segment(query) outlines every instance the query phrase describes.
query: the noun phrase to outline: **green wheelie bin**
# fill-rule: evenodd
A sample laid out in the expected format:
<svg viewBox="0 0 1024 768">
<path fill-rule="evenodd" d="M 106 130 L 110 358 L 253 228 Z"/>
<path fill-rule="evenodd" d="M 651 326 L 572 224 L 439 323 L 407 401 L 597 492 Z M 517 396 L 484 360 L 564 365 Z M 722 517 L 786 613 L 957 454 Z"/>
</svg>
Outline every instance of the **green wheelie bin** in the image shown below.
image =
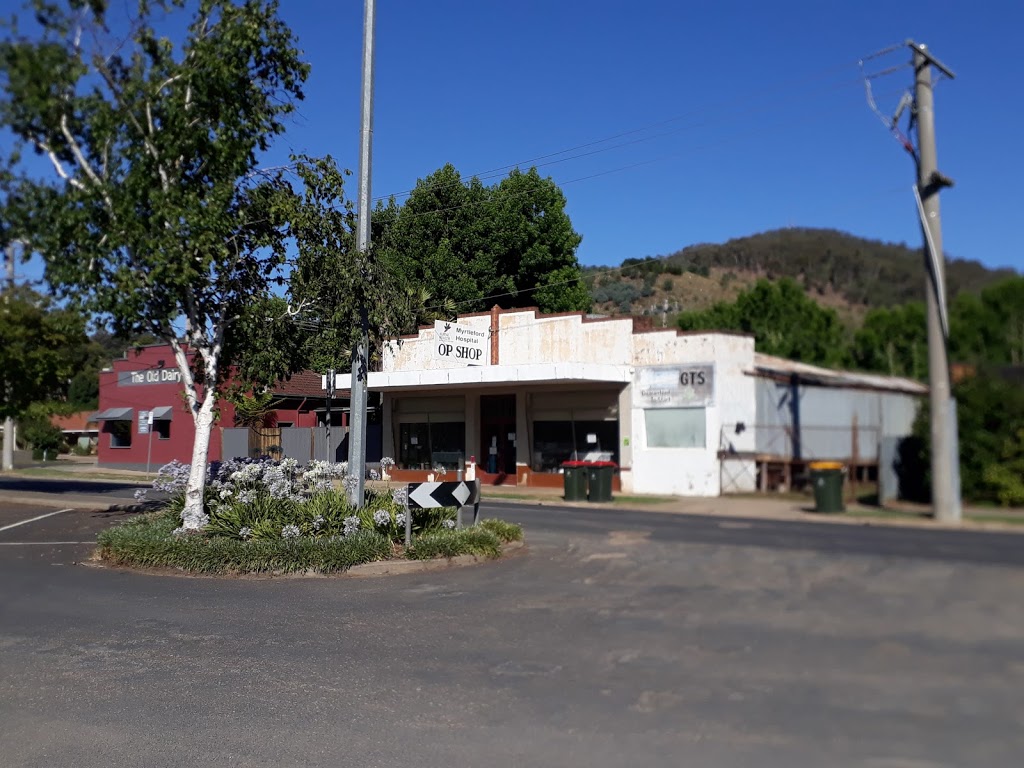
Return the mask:
<svg viewBox="0 0 1024 768">
<path fill-rule="evenodd" d="M 809 466 L 815 501 L 815 511 L 821 513 L 834 513 L 843 512 L 845 508 L 843 499 L 844 467 L 840 462 L 826 462 L 812 462 Z"/>
<path fill-rule="evenodd" d="M 567 461 L 562 463 L 564 490 L 564 500 L 569 501 L 583 501 L 587 499 L 587 468 L 584 462 L 578 461 Z"/>
<path fill-rule="evenodd" d="M 614 462 L 607 461 L 589 462 L 587 467 L 589 492 L 589 502 L 609 502 L 613 501 L 612 492 L 612 481 L 616 466 Z"/>
</svg>

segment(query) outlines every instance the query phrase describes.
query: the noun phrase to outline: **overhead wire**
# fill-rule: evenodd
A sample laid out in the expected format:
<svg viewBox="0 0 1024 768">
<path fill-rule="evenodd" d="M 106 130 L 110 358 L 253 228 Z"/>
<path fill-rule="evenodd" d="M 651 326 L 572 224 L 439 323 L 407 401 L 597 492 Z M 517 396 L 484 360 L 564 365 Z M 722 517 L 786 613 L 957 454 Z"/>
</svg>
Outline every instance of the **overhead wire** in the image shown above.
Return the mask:
<svg viewBox="0 0 1024 768">
<path fill-rule="evenodd" d="M 544 162 L 553 158 L 610 142 L 620 138 L 646 132 L 691 117 L 698 116 L 706 112 L 735 104 L 738 99 L 730 99 L 714 103 L 642 126 L 618 132 L 602 138 L 589 141 L 566 148 L 472 174 L 469 178 L 487 179 L 524 166 L 534 166 L 541 167 L 593 155 L 638 143 L 677 134 L 688 127 L 649 137 L 638 139 L 566 158 Z M 855 62 L 849 62 L 831 67 L 811 76 L 779 84 L 769 89 L 762 89 L 756 94 L 764 98 L 782 91 L 787 91 L 796 85 L 815 82 L 833 76 L 865 61 L 888 53 L 902 47 L 904 42 L 886 47 Z M 416 191 L 440 190 L 462 183 L 454 181 L 450 182 L 437 182 L 401 191 L 375 196 L 371 201 L 378 202 L 409 195 Z M 832 84 L 827 89 L 846 86 L 852 82 L 861 83 L 859 79 Z M 691 127 L 704 127 L 703 122 Z"/>
</svg>

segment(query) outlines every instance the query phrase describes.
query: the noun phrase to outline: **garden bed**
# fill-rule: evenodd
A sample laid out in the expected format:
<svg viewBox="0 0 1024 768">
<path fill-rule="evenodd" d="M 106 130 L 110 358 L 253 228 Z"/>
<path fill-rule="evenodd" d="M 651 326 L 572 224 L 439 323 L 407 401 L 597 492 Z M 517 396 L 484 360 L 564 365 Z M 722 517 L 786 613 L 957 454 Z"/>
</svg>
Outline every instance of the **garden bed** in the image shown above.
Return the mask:
<svg viewBox="0 0 1024 768">
<path fill-rule="evenodd" d="M 97 559 L 111 565 L 136 568 L 169 568 L 195 574 L 335 574 L 361 564 L 399 559 L 418 560 L 443 559 L 469 555 L 487 559 L 500 557 L 506 545 L 523 540 L 521 527 L 498 520 L 486 520 L 470 527 L 456 528 L 456 509 L 406 510 L 403 487 L 368 493 L 364 507 L 355 510 L 348 501 L 346 466 L 315 462 L 303 468 L 291 461 L 235 461 L 212 467 L 207 486 L 206 511 L 210 518 L 201 530 L 185 532 L 180 526 L 188 466 L 173 463 L 163 468 L 153 486 L 172 494 L 164 508 L 103 531 L 98 538 Z M 404 547 L 405 514 L 411 514 L 412 544 Z"/>
</svg>

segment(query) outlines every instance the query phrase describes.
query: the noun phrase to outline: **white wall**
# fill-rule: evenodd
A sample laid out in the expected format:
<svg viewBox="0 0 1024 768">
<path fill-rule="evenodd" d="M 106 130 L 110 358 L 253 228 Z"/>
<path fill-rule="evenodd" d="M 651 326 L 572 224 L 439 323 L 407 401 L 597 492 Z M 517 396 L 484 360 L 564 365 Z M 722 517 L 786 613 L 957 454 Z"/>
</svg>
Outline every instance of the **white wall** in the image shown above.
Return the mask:
<svg viewBox="0 0 1024 768">
<path fill-rule="evenodd" d="M 753 451 L 756 414 L 754 380 L 748 373 L 753 367 L 754 341 L 749 337 L 716 333 L 679 335 L 659 332 L 636 335 L 634 357 L 637 368 L 647 365 L 659 365 L 713 363 L 715 367 L 715 387 L 713 404 L 705 408 L 706 443 L 704 448 L 647 448 L 646 420 L 643 407 L 632 406 L 632 490 L 639 493 L 691 496 L 719 496 L 722 490 L 722 473 L 717 451 L 724 445 L 739 451 Z M 743 471 L 730 473 L 729 491 L 754 490 L 756 474 L 750 461 Z M 722 425 L 739 423 L 749 426 L 742 434 L 722 435 Z"/>
</svg>

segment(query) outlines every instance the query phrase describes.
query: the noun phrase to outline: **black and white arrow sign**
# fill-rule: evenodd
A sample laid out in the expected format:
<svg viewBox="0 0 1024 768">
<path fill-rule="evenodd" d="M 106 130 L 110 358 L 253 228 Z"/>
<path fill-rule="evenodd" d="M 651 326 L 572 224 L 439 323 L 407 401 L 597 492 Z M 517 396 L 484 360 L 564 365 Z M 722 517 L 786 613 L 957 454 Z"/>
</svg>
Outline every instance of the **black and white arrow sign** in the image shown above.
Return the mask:
<svg viewBox="0 0 1024 768">
<path fill-rule="evenodd" d="M 412 508 L 420 508 L 461 507 L 476 503 L 477 482 L 469 482 L 457 481 L 455 482 L 436 482 L 410 483 L 407 490 L 408 506 Z"/>
</svg>

